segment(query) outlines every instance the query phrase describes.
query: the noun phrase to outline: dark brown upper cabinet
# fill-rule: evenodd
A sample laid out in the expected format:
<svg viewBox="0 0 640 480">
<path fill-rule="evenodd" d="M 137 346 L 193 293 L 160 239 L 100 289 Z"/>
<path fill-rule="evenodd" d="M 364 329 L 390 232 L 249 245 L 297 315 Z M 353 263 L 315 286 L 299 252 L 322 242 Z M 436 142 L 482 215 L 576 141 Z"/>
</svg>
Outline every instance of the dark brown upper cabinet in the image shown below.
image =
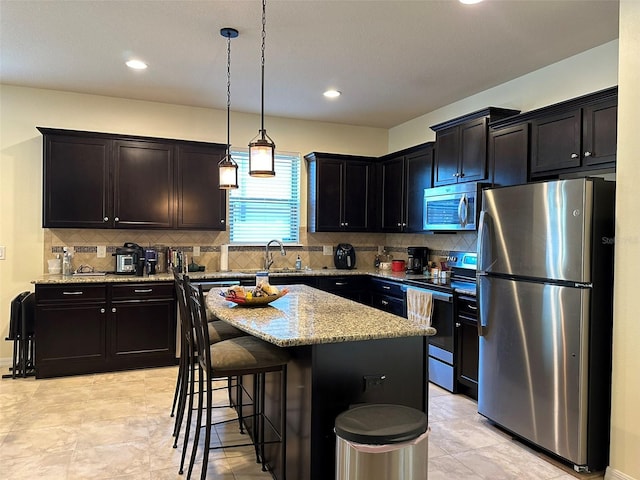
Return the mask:
<svg viewBox="0 0 640 480">
<path fill-rule="evenodd" d="M 369 157 L 313 152 L 305 156 L 308 167 L 308 231 L 315 232 L 351 231 L 358 232 L 372 231 L 375 227 L 373 185 L 373 160 Z"/>
<path fill-rule="evenodd" d="M 199 145 L 186 143 L 178 145 L 177 152 L 177 228 L 182 229 L 205 230 L 219 230 L 224 231 L 226 227 L 226 190 L 219 190 L 219 175 L 218 164 L 227 151 L 224 145 Z"/>
<path fill-rule="evenodd" d="M 432 187 L 433 150 L 433 143 L 431 142 L 382 157 L 378 163 L 379 195 L 379 203 L 380 221 L 379 230 L 387 232 L 416 232 L 423 231 L 422 224 L 424 189 Z"/>
<path fill-rule="evenodd" d="M 616 159 L 617 125 L 617 86 L 605 90 L 540 109 L 530 113 L 534 115 L 532 122 L 531 178 L 541 178 L 552 177 L 562 174 L 614 167 Z"/>
<path fill-rule="evenodd" d="M 487 181 L 488 175 L 487 160 L 488 138 L 488 122 L 518 114 L 518 110 L 489 107 L 488 108 L 432 126 L 431 129 L 436 132 L 436 138 L 433 175 L 433 186 L 445 185 L 463 182 Z"/>
<path fill-rule="evenodd" d="M 114 220 L 107 222 L 117 228 L 137 228 L 141 229 L 160 228 L 174 228 L 174 149 L 172 144 L 152 141 L 139 141 L 117 140 L 114 142 L 113 167 L 113 210 L 110 216 Z"/>
<path fill-rule="evenodd" d="M 217 164 L 225 150 L 224 145 L 112 134 L 44 128 L 37 127 L 43 135 L 43 158 L 44 164 L 43 187 L 43 227 L 51 228 L 200 229 L 225 230 L 225 192 L 219 191 Z"/>
<path fill-rule="evenodd" d="M 494 186 L 504 186 L 525 184 L 528 180 L 530 125 L 527 121 L 526 122 L 499 128 L 490 128 L 489 139 L 489 182 Z"/>
</svg>

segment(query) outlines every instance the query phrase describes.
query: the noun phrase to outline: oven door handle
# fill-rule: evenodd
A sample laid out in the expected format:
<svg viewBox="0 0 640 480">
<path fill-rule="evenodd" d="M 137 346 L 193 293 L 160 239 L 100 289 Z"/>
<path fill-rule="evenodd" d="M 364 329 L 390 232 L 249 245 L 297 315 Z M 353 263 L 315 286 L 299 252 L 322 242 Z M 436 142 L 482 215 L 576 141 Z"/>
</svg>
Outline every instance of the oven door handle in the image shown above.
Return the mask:
<svg viewBox="0 0 640 480">
<path fill-rule="evenodd" d="M 402 291 L 406 293 L 408 289 L 412 289 L 417 290 L 428 292 L 432 294 L 432 299 L 435 301 L 441 301 L 449 303 L 452 303 L 453 299 L 453 295 L 451 294 L 445 293 L 424 288 L 417 287 L 410 285 L 404 285 L 401 287 Z"/>
</svg>

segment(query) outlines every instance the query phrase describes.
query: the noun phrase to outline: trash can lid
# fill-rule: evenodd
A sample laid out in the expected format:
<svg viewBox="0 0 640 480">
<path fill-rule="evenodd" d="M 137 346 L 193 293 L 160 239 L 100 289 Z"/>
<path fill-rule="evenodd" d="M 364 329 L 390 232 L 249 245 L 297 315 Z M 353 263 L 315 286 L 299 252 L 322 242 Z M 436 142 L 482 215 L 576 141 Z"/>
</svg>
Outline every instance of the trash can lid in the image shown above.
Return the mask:
<svg viewBox="0 0 640 480">
<path fill-rule="evenodd" d="M 379 445 L 409 441 L 414 439 L 426 432 L 428 425 L 427 415 L 421 411 L 407 406 L 386 404 L 366 404 L 343 412 L 337 416 L 335 423 L 335 433 L 343 439 L 357 443 Z"/>
</svg>

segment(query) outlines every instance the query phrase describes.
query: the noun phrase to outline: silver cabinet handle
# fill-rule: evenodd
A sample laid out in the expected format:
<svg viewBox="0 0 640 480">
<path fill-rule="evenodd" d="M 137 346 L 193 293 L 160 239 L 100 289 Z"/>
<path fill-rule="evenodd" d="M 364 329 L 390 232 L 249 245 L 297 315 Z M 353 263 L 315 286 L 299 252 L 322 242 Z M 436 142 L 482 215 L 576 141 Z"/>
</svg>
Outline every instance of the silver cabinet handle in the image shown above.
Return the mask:
<svg viewBox="0 0 640 480">
<path fill-rule="evenodd" d="M 455 324 L 456 329 L 457 327 L 458 329 L 461 325 L 461 323 L 457 322 Z"/>
<path fill-rule="evenodd" d="M 467 305 L 469 309 L 473 310 L 477 310 L 477 306 L 469 304 Z"/>
<path fill-rule="evenodd" d="M 390 290 L 391 288 L 390 286 L 384 285 L 381 287 L 386 290 Z"/>
<path fill-rule="evenodd" d="M 221 222 L 219 223 L 224 224 L 225 222 L 225 220 L 223 219 L 219 221 Z"/>
<path fill-rule="evenodd" d="M 403 226 L 402 225 L 402 223 L 398 222 L 397 225 L 399 227 Z"/>
<path fill-rule="evenodd" d="M 119 217 L 115 217 L 114 220 L 116 222 L 120 221 L 119 220 Z"/>
<path fill-rule="evenodd" d="M 585 157 L 589 157 L 593 154 L 589 151 L 585 151 L 584 155 Z"/>
<path fill-rule="evenodd" d="M 149 289 L 136 289 L 135 288 L 134 293 L 150 293 L 154 290 L 151 288 L 147 288 Z"/>
<path fill-rule="evenodd" d="M 385 306 L 389 305 L 389 302 L 385 300 L 381 300 L 381 304 Z"/>
<path fill-rule="evenodd" d="M 103 219 L 104 222 L 107 222 L 109 219 L 109 217 L 105 216 Z"/>
<path fill-rule="evenodd" d="M 104 314 L 106 311 L 106 309 L 105 308 L 101 308 L 100 311 L 100 313 Z"/>
<path fill-rule="evenodd" d="M 346 282 L 334 282 L 335 286 L 344 286 L 349 284 Z"/>
<path fill-rule="evenodd" d="M 111 310 L 112 313 L 116 313 L 117 310 L 114 306 Z"/>
<path fill-rule="evenodd" d="M 465 176 L 464 172 L 460 172 L 459 175 L 459 177 L 464 177 Z"/>
<path fill-rule="evenodd" d="M 452 177 L 456 178 L 460 176 L 458 172 L 457 172 L 453 174 Z"/>
<path fill-rule="evenodd" d="M 572 153 L 570 157 L 570 158 L 574 159 L 578 158 L 578 154 L 574 153 Z"/>
<path fill-rule="evenodd" d="M 64 290 L 63 295 L 83 295 L 84 292 L 80 291 L 75 291 L 71 292 L 65 291 Z"/>
</svg>

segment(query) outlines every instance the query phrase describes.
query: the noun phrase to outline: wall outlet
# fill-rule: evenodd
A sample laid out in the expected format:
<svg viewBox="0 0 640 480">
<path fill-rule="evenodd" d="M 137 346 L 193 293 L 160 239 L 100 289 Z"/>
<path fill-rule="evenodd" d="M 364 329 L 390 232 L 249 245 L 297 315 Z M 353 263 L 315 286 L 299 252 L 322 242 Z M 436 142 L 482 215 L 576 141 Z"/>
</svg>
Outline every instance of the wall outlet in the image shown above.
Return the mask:
<svg viewBox="0 0 640 480">
<path fill-rule="evenodd" d="M 333 247 L 331 246 L 323 246 L 323 255 L 325 256 L 329 256 L 333 255 Z"/>
<path fill-rule="evenodd" d="M 6 256 L 6 247 L 4 246 L 0 246 L 0 260 L 5 260 Z"/>
<path fill-rule="evenodd" d="M 106 256 L 106 246 L 102 245 L 98 246 L 97 247 L 97 258 L 105 258 Z"/>
<path fill-rule="evenodd" d="M 363 378 L 364 383 L 363 388 L 364 391 L 368 391 L 374 389 L 383 389 L 386 376 L 384 375 L 364 375 Z"/>
<path fill-rule="evenodd" d="M 199 257 L 200 255 L 200 246 L 194 246 L 193 249 L 193 254 L 191 254 L 195 257 Z"/>
</svg>

